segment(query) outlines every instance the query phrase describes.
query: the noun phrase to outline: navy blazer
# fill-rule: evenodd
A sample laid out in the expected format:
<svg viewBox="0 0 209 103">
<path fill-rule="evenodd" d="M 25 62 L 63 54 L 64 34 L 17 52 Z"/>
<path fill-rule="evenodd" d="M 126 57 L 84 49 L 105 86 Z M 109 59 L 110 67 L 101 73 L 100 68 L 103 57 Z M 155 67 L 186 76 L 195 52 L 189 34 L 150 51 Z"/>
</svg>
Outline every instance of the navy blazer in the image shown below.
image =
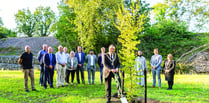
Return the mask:
<svg viewBox="0 0 209 103">
<path fill-rule="evenodd" d="M 75 56 L 76 58 L 77 56 L 78 64 L 82 64 L 82 67 L 85 61 L 85 53 L 83 52 L 81 52 L 81 62 L 79 62 L 80 60 L 78 51 L 77 53 L 76 51 Z"/>
<path fill-rule="evenodd" d="M 98 64 L 99 66 L 103 66 L 102 61 L 102 56 L 99 56 L 98 59 Z"/>
<path fill-rule="evenodd" d="M 44 63 L 46 68 L 48 68 L 48 67 L 50 64 L 50 60 L 49 53 L 48 53 L 44 55 Z M 56 64 L 56 59 L 55 54 L 52 53 L 52 62 L 53 70 Z"/>
</svg>

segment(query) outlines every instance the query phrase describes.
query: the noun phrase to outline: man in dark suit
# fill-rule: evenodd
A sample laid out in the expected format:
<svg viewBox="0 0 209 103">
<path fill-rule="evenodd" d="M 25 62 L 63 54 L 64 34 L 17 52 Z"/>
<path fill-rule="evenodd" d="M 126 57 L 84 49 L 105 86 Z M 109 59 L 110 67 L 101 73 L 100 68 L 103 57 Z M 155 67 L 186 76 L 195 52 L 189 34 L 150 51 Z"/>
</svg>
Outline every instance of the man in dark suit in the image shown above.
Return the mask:
<svg viewBox="0 0 209 103">
<path fill-rule="evenodd" d="M 78 46 L 77 49 L 78 52 L 75 53 L 75 57 L 77 57 L 78 63 L 77 72 L 76 70 L 77 79 L 77 83 L 80 84 L 79 73 L 80 70 L 81 74 L 82 83 L 85 84 L 84 77 L 84 71 L 83 67 L 85 60 L 85 54 L 86 53 L 82 52 L 82 47 L 80 46 Z"/>
<path fill-rule="evenodd" d="M 44 55 L 44 89 L 48 88 L 47 87 L 47 84 L 46 84 L 48 80 L 48 84 L 50 85 L 50 88 L 55 88 L 53 86 L 53 82 L 54 68 L 56 64 L 56 59 L 55 54 L 52 53 L 53 49 L 52 51 L 52 47 L 49 47 L 48 49 L 48 53 Z"/>
<path fill-rule="evenodd" d="M 107 99 L 107 103 L 109 103 L 111 98 L 111 79 L 114 78 L 116 82 L 118 91 L 118 95 L 121 96 L 122 94 L 121 86 L 121 82 L 119 74 L 119 70 L 120 64 L 118 56 L 115 52 L 115 47 L 114 45 L 110 45 L 109 48 L 109 52 L 105 54 L 104 55 L 105 51 L 103 47 L 102 50 L 102 57 L 104 57 L 103 60 L 104 68 L 103 75 L 104 73 L 105 82 L 105 86 Z"/>
<path fill-rule="evenodd" d="M 99 54 L 98 57 L 98 64 L 100 68 L 100 76 L 101 84 L 103 84 L 103 67 L 102 58 L 102 54 Z"/>
</svg>

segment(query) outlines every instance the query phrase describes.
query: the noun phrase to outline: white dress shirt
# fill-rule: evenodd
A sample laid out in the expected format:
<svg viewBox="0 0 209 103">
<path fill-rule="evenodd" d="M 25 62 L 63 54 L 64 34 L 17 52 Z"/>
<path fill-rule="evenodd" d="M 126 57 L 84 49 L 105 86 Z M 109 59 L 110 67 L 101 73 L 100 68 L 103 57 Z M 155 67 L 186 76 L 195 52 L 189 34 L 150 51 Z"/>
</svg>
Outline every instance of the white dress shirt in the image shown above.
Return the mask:
<svg viewBox="0 0 209 103">
<path fill-rule="evenodd" d="M 67 61 L 66 56 L 64 52 L 60 53 L 59 50 L 56 54 L 56 58 L 58 63 L 61 64 L 67 63 Z"/>
<path fill-rule="evenodd" d="M 71 58 L 71 67 L 73 67 L 73 59 L 75 58 Z"/>
<path fill-rule="evenodd" d="M 91 55 L 91 66 L 93 66 L 93 55 Z"/>
<path fill-rule="evenodd" d="M 81 53 L 77 53 L 79 54 L 79 62 L 81 62 Z"/>
</svg>

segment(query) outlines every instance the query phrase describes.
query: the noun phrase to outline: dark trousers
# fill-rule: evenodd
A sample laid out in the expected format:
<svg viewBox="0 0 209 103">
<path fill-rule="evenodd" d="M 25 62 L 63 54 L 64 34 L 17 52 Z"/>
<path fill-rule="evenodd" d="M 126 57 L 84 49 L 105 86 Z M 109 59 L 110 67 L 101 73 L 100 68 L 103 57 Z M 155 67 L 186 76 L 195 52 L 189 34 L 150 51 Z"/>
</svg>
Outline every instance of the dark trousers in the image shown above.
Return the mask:
<svg viewBox="0 0 209 103">
<path fill-rule="evenodd" d="M 112 78 L 114 78 L 116 82 L 118 91 L 119 94 L 119 92 L 122 93 L 121 86 L 121 80 L 119 74 L 120 73 L 114 73 L 114 75 L 111 71 L 109 75 L 106 79 L 105 77 L 105 83 L 106 95 L 108 99 L 111 99 L 111 82 Z"/>
<path fill-rule="evenodd" d="M 66 70 L 66 78 L 65 79 L 68 84 L 69 82 L 69 77 L 71 73 L 71 82 L 72 84 L 74 80 L 75 70 Z"/>
<path fill-rule="evenodd" d="M 43 85 L 44 72 L 44 65 L 42 64 L 39 66 L 41 67 L 40 72 L 40 77 L 39 84 L 42 85 Z"/>
<path fill-rule="evenodd" d="M 84 77 L 84 71 L 83 66 L 79 67 L 78 65 L 76 73 L 77 77 L 77 83 L 80 84 L 79 71 L 81 72 L 81 79 L 83 84 L 85 84 Z"/>
<path fill-rule="evenodd" d="M 49 87 L 53 87 L 53 81 L 54 69 L 50 69 L 45 67 L 44 72 L 44 81 L 43 79 L 44 83 L 44 87 L 46 88 L 47 86 L 47 82 L 48 80 L 48 84 L 51 86 Z"/>
<path fill-rule="evenodd" d="M 173 83 L 173 81 L 168 81 L 168 88 L 171 89 L 172 89 Z"/>
<path fill-rule="evenodd" d="M 100 66 L 100 78 L 102 84 L 103 82 L 103 66 Z"/>
</svg>

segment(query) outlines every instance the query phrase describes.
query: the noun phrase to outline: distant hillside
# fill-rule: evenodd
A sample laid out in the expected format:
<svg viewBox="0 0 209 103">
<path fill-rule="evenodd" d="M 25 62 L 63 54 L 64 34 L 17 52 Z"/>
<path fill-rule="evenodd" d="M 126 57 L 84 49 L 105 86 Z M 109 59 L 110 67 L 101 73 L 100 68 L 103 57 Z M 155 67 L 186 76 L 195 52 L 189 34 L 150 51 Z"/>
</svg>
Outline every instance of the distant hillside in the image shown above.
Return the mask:
<svg viewBox="0 0 209 103">
<path fill-rule="evenodd" d="M 13 52 L 18 51 L 16 52 L 20 51 L 24 51 L 24 49 L 25 45 L 29 45 L 30 46 L 33 53 L 36 54 L 42 49 L 42 44 L 48 44 L 46 45 L 54 47 L 59 45 L 59 41 L 56 38 L 52 37 L 29 37 L 25 38 L 9 38 L 0 40 L 0 54 L 2 53 L 6 53 L 7 51 L 8 50 L 12 51 Z M 8 48 L 13 48 L 13 50 L 11 50 Z"/>
</svg>

